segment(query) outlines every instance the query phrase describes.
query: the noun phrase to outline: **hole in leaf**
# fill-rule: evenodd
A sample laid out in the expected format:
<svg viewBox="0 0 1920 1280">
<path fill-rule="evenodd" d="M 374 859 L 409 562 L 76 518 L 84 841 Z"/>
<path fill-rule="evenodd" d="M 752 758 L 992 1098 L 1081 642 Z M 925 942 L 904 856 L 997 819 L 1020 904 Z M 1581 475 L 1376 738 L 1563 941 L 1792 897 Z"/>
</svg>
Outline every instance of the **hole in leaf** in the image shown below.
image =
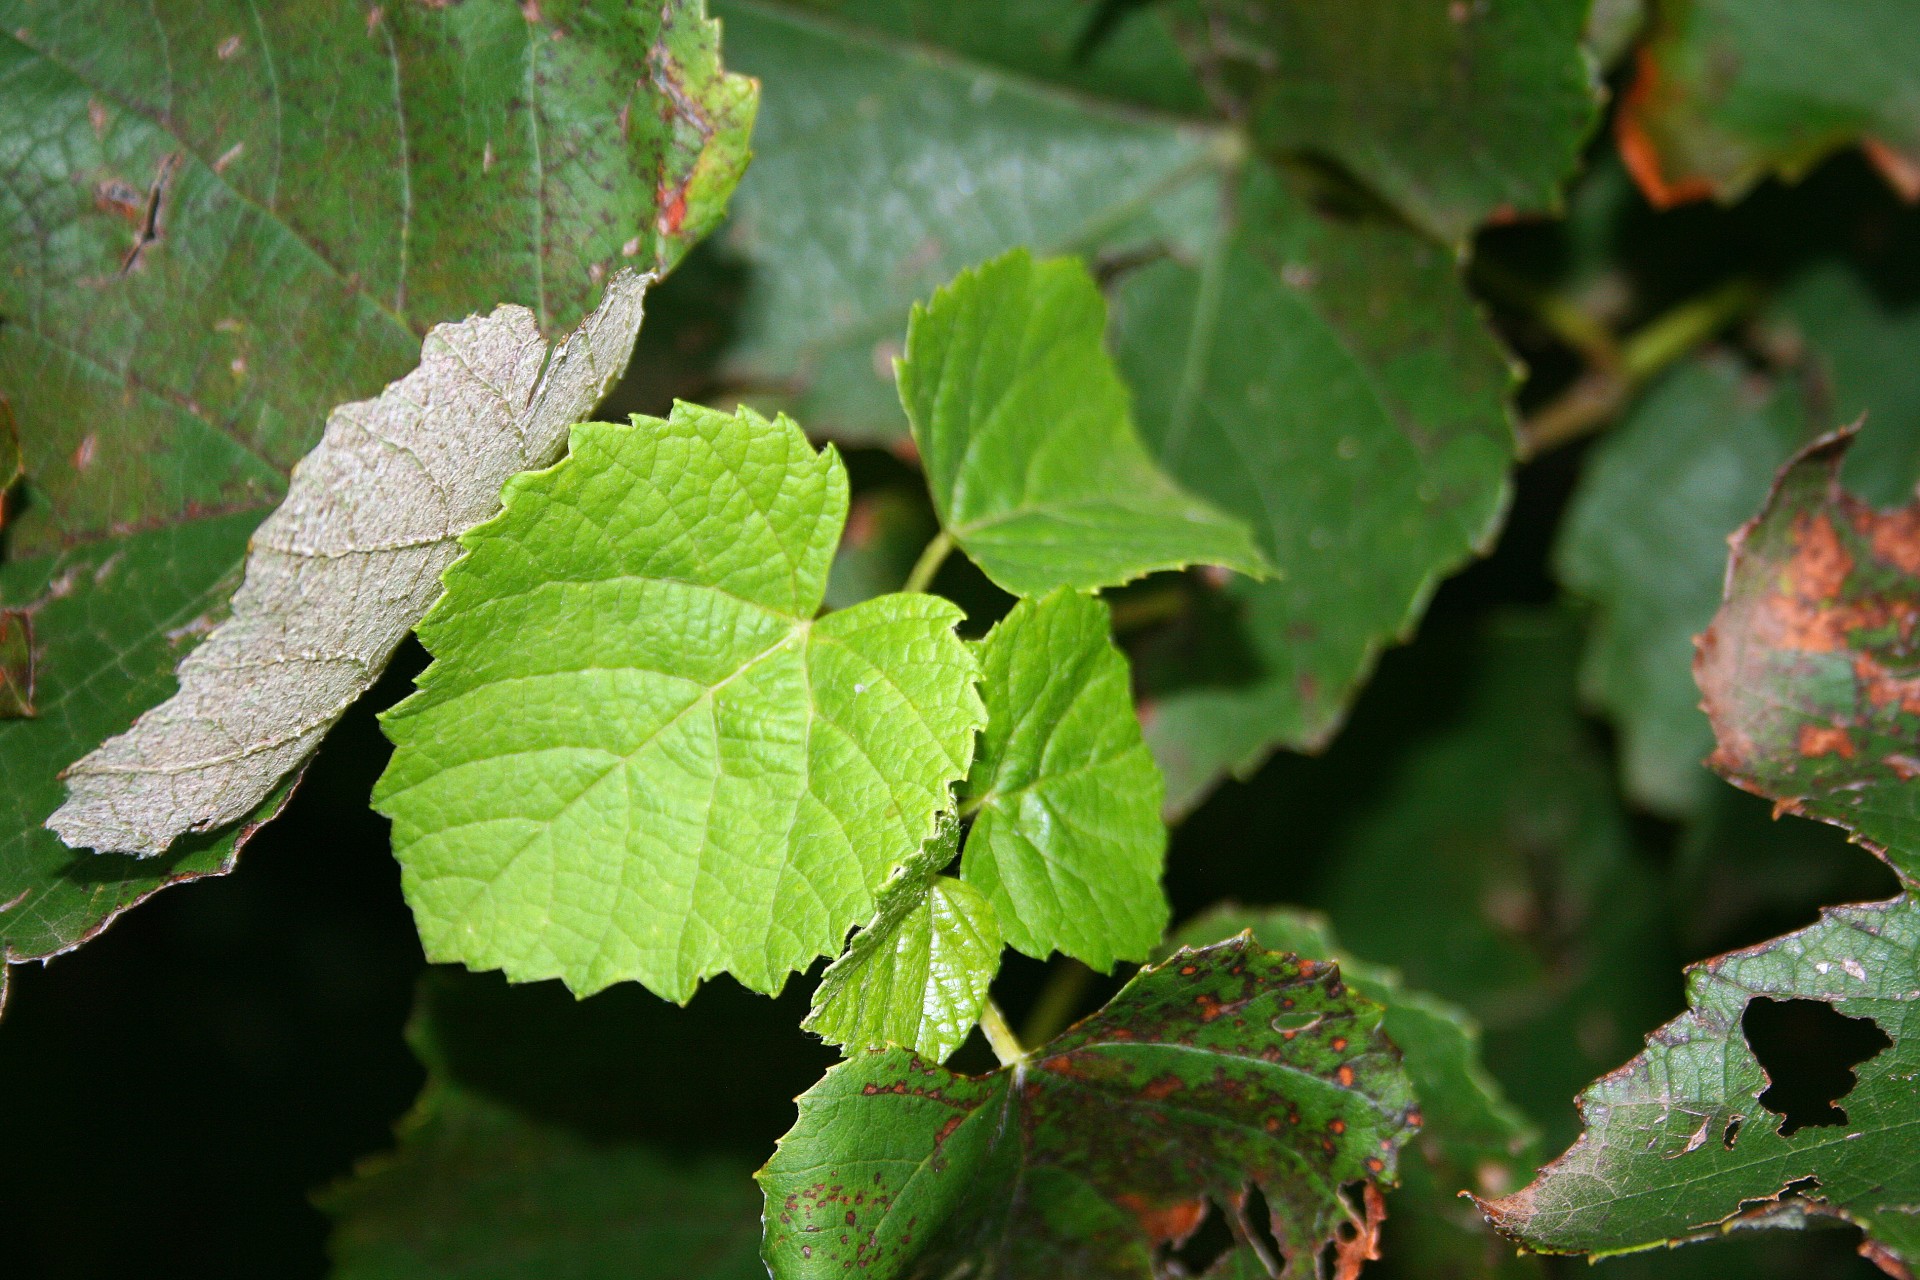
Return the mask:
<svg viewBox="0 0 1920 1280">
<path fill-rule="evenodd" d="M 1735 1115 L 1728 1121 L 1723 1134 L 1723 1145 L 1728 1151 L 1733 1149 L 1743 1121 L 1743 1116 Z"/>
<path fill-rule="evenodd" d="M 1203 1276 L 1223 1257 L 1234 1248 L 1236 1243 L 1228 1215 L 1216 1201 L 1209 1198 L 1205 1215 L 1197 1229 L 1185 1240 L 1166 1250 L 1160 1274 L 1171 1276 Z"/>
<path fill-rule="evenodd" d="M 1783 1118 L 1777 1132 L 1786 1137 L 1802 1128 L 1846 1124 L 1846 1112 L 1837 1105 L 1858 1083 L 1854 1068 L 1891 1046 L 1891 1039 L 1870 1019 L 1845 1016 L 1825 1002 L 1805 999 L 1777 1000 L 1758 996 L 1748 1003 L 1741 1024 L 1749 1046 L 1772 1083 L 1758 1101 Z"/>
</svg>

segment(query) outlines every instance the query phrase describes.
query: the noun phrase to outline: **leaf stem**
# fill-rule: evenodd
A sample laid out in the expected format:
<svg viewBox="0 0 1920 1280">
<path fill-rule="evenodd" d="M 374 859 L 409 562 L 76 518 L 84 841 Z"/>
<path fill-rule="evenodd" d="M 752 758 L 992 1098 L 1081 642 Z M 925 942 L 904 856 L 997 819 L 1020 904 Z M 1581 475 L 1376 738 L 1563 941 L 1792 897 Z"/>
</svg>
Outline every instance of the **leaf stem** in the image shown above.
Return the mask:
<svg viewBox="0 0 1920 1280">
<path fill-rule="evenodd" d="M 996 1002 L 989 998 L 981 1012 L 978 1024 L 1002 1066 L 1011 1067 L 1024 1061 L 1027 1053 L 1012 1030 Z"/>
<path fill-rule="evenodd" d="M 925 592 L 955 545 L 951 535 L 943 528 L 927 544 L 914 564 L 903 585 L 902 591 L 908 593 Z"/>
<path fill-rule="evenodd" d="M 1067 1027 L 1093 979 L 1094 971 L 1079 961 L 1063 956 L 1056 962 L 1027 1017 L 1022 1029 L 1025 1042 L 1036 1045 L 1046 1044 Z"/>
</svg>

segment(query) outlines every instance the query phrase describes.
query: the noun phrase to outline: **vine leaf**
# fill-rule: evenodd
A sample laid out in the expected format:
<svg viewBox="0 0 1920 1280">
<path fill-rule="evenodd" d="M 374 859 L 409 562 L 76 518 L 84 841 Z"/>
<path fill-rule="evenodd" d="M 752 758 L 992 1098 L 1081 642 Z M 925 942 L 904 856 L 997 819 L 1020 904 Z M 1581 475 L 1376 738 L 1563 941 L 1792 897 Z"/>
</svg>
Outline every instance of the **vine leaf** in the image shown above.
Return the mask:
<svg viewBox="0 0 1920 1280">
<path fill-rule="evenodd" d="M 1688 977 L 1689 1011 L 1649 1036 L 1645 1053 L 1591 1086 L 1579 1100 L 1588 1131 L 1531 1185 L 1508 1197 L 1483 1202 L 1489 1221 L 1517 1242 L 1537 1251 L 1609 1254 L 1719 1236 L 1735 1226 L 1800 1226 L 1817 1217 L 1839 1217 L 1862 1226 L 1870 1238 L 1861 1250 L 1894 1276 L 1907 1276 L 1920 1254 L 1920 1174 L 1912 1157 L 1914 1119 L 1920 1112 L 1920 1061 L 1910 1031 L 1920 1010 L 1920 908 L 1906 895 L 1889 902 L 1828 909 L 1812 927 L 1694 967 Z M 1893 1043 L 1855 1068 L 1857 1083 L 1839 1100 L 1844 1120 L 1792 1129 L 1766 1102 L 1770 1080 L 1743 1033 L 1743 1016 L 1756 998 L 1822 1001 L 1843 1016 L 1871 1020 Z"/>
<path fill-rule="evenodd" d="M 1622 783 L 1633 800 L 1667 817 L 1701 817 L 1719 785 L 1700 764 L 1714 744 L 1692 677 L 1693 638 L 1707 627 L 1719 603 L 1728 534 L 1748 518 L 1779 466 L 1810 435 L 1795 384 L 1773 384 L 1756 393 L 1755 382 L 1730 358 L 1711 356 L 1687 362 L 1665 375 L 1598 444 L 1581 479 L 1554 551 L 1555 572 L 1562 583 L 1597 606 L 1582 666 L 1582 695 L 1620 726 Z M 1650 474 L 1665 478 L 1658 487 L 1645 483 Z"/>
<path fill-rule="evenodd" d="M 1110 342 L 1148 447 L 1181 486 L 1246 521 L 1282 579 L 1258 584 L 1237 578 L 1135 648 L 1149 744 L 1166 777 L 1169 811 L 1191 809 L 1225 773 L 1249 774 L 1277 746 L 1316 751 L 1328 743 L 1382 648 L 1410 634 L 1440 580 L 1489 547 L 1505 512 L 1514 444 L 1507 401 L 1515 376 L 1442 246 L 1393 218 L 1353 209 L 1351 193 L 1268 161 L 1210 109 L 1160 4 L 1114 5 L 1097 41 L 1080 40 L 1093 9 L 1077 0 L 955 10 L 944 2 L 715 0 L 726 22 L 728 61 L 765 81 L 754 167 L 742 184 L 726 243 L 751 267 L 737 326 L 712 356 L 720 376 L 759 391 L 772 387 L 816 433 L 898 445 L 908 430 L 892 375 L 908 308 L 961 270 L 1025 244 L 1038 256 L 1076 253 L 1096 262 L 1112 303 Z"/>
<path fill-rule="evenodd" d="M 1718 745 L 1708 764 L 1735 784 L 1776 801 L 1777 808 L 1840 825 L 1884 858 L 1909 885 L 1920 876 L 1920 685 L 1920 656 L 1915 633 L 1920 621 L 1920 501 L 1883 513 L 1851 497 L 1840 485 L 1839 469 L 1856 431 L 1848 428 L 1811 443 L 1783 467 L 1761 511 L 1733 539 L 1724 602 L 1699 644 L 1695 671 Z"/>
<path fill-rule="evenodd" d="M 1831 152 L 1859 141 L 1893 187 L 1909 200 L 1920 198 L 1920 124 L 1904 106 L 1920 89 L 1920 41 L 1911 7 L 1902 0 L 1862 0 L 1838 13 L 1815 0 L 1692 0 L 1663 7 L 1615 120 L 1621 155 L 1650 202 L 1659 208 L 1710 197 L 1732 202 L 1769 174 L 1795 181 Z"/>
<path fill-rule="evenodd" d="M 838 949 L 849 928 L 873 915 L 875 891 L 922 846 L 970 763 L 983 715 L 973 658 L 952 630 L 960 610 L 932 595 L 889 595 L 816 619 L 849 499 L 845 469 L 835 451 L 815 452 L 792 421 L 678 405 L 670 418 L 576 427 L 566 460 L 508 482 L 502 514 L 461 538 L 467 553 L 445 574 L 446 593 L 418 630 L 435 659 L 411 696 L 383 717 L 396 753 L 374 792 L 374 807 L 394 820 L 393 847 L 429 958 L 503 970 L 518 982 L 558 976 L 581 995 L 630 978 L 683 1003 L 702 979 L 726 970 L 755 991 L 777 992 L 789 972 Z"/>
<path fill-rule="evenodd" d="M 942 525 L 991 579 L 1015 595 L 1038 595 L 1060 586 L 1088 589 L 1117 585 L 1152 571 L 1215 563 L 1259 578 L 1271 571 L 1244 524 L 1180 489 L 1153 461 L 1134 426 L 1128 392 L 1103 345 L 1107 308 L 1090 274 L 1078 260 L 1035 260 L 1024 250 L 1016 250 L 960 275 L 913 310 L 897 381 Z"/>
<path fill-rule="evenodd" d="M 766 1198 L 764 1254 L 777 1280 L 840 1276 L 851 1266 L 879 1280 L 910 1274 L 942 1274 L 969 1263 L 990 1274 L 1149 1278 L 1158 1251 L 1190 1238 L 1214 1205 L 1224 1210 L 1235 1234 L 1248 1239 L 1249 1190 L 1257 1186 L 1271 1210 L 1271 1229 L 1289 1266 L 1305 1266 L 1326 1244 L 1363 1238 L 1377 1219 L 1377 1186 L 1392 1180 L 1399 1150 L 1417 1123 L 1405 1074 L 1380 1028 L 1381 1008 L 1349 991 L 1334 967 L 1267 952 L 1243 937 L 1144 969 L 1101 1011 L 1015 1065 L 983 1078 L 954 1074 L 899 1048 L 868 1052 L 834 1068 L 800 1099 L 800 1117 L 759 1176 Z M 1365 1188 L 1365 1208 L 1357 1208 L 1345 1192 L 1353 1183 Z M 1281 1016 L 1318 1020 L 1276 1031 Z"/>
<path fill-rule="evenodd" d="M 958 823 L 945 816 L 917 857 L 899 870 L 880 893 L 874 918 L 854 937 L 846 952 L 823 973 L 804 1027 L 831 1042 L 854 1050 L 898 1045 L 938 1063 L 963 1043 L 985 1004 L 1004 946 L 993 905 L 973 886 L 939 873 L 957 855 Z"/>
<path fill-rule="evenodd" d="M 415 367 L 428 329 L 508 301 L 531 307 L 550 341 L 572 330 L 619 267 L 664 268 L 711 226 L 745 162 L 757 87 L 720 69 L 718 31 L 697 0 L 636 7 L 592 0 L 513 5 L 256 6 L 230 1 L 156 9 L 127 0 L 86 0 L 56 6 L 0 0 L 0 128 L 29 144 L 8 173 L 3 236 L 23 248 L 19 269 L 0 273 L 0 383 L 19 422 L 25 478 L 8 518 L 0 609 L 33 617 L 36 717 L 0 722 L 0 953 L 8 963 L 47 958 L 86 942 L 128 907 L 173 883 L 230 870 L 238 844 L 277 807 L 269 801 L 228 832 L 184 837 L 163 857 L 77 856 L 42 825 L 64 796 L 58 772 L 174 692 L 177 664 L 227 611 L 255 528 L 285 494 L 289 470 L 318 442 L 332 407 L 371 396 Z M 290 121 L 341 119 L 354 121 L 317 148 Z"/>
<path fill-rule="evenodd" d="M 70 847 L 149 855 L 161 854 L 181 835 L 218 829 L 247 815 L 314 752 L 328 729 L 369 686 L 440 593 L 440 576 L 458 553 L 457 538 L 496 510 L 501 485 L 514 474 L 554 460 L 570 426 L 599 402 L 624 368 L 641 322 L 647 278 L 623 272 L 609 284 L 602 306 L 550 353 L 530 312 L 516 305 L 428 332 L 418 368 L 373 400 L 335 408 L 321 444 L 294 469 L 286 498 L 252 537 L 245 580 L 232 601 L 232 613 L 180 664 L 179 692 L 65 771 L 70 797 L 46 822 Z"/>
<path fill-rule="evenodd" d="M 974 766 L 960 793 L 961 813 L 974 815 L 962 860 L 962 878 L 990 899 L 1010 945 L 1038 959 L 1059 950 L 1105 972 L 1118 960 L 1144 960 L 1167 927 L 1168 906 L 1159 884 L 1168 837 L 1159 814 L 1163 787 L 1132 707 L 1128 664 L 1112 641 L 1109 608 L 1099 600 L 1061 588 L 1042 598 L 1022 600 L 977 646 L 988 718 Z"/>
<path fill-rule="evenodd" d="M 1458 245 L 1492 215 L 1558 211 L 1560 184 L 1572 174 L 1601 103 L 1597 76 L 1582 44 L 1590 5 L 1581 0 L 1493 0 L 1468 6 L 1376 0 L 1316 6 L 1277 0 L 1206 0 L 1205 64 L 1218 93 L 1239 105 L 1257 142 L 1280 151 L 1318 153 L 1340 164 L 1442 241 Z"/>
</svg>

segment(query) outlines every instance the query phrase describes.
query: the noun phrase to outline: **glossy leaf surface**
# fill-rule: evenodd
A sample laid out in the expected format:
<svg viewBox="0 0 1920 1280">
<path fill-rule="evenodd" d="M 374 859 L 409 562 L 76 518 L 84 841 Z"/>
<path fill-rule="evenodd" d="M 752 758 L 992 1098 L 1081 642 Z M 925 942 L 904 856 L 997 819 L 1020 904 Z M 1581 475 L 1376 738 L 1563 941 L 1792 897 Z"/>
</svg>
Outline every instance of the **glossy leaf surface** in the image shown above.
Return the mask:
<svg viewBox="0 0 1920 1280">
<path fill-rule="evenodd" d="M 683 1002 L 701 980 L 723 970 L 769 993 L 874 912 L 874 892 L 920 847 L 969 764 L 982 718 L 973 659 L 952 631 L 959 609 L 936 596 L 890 595 L 815 620 L 848 504 L 845 471 L 834 452 L 815 453 L 792 422 L 679 405 L 671 418 L 577 427 L 567 460 L 509 482 L 501 515 L 462 539 L 469 553 L 446 574 L 447 593 L 419 629 L 435 659 L 415 694 L 384 717 L 397 751 L 375 794 L 375 806 L 395 820 L 394 848 L 429 958 L 503 970 L 517 980 L 559 976 L 581 994 L 630 978 Z"/>
</svg>

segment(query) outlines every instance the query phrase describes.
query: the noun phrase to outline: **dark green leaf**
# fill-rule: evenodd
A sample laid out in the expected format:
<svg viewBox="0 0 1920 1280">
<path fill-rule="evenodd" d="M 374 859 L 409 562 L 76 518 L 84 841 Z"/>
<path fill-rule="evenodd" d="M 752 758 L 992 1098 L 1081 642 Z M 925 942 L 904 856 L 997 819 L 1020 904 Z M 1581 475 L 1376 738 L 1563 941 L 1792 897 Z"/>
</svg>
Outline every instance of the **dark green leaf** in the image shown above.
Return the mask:
<svg viewBox="0 0 1920 1280">
<path fill-rule="evenodd" d="M 1894 1275 L 1920 1257 L 1920 1167 L 1913 1161 L 1915 1116 L 1920 1115 L 1920 1068 L 1912 1035 L 1920 992 L 1920 909 L 1905 896 L 1886 903 L 1829 909 L 1815 926 L 1693 968 L 1689 983 L 1690 1010 L 1649 1037 L 1646 1052 L 1592 1086 L 1580 1099 L 1588 1132 L 1529 1187 L 1482 1205 L 1497 1228 L 1531 1249 L 1601 1255 L 1719 1236 L 1732 1227 L 1801 1226 L 1821 1216 L 1841 1217 L 1866 1229 L 1870 1253 Z M 1843 1117 L 1796 1127 L 1769 1105 L 1771 1081 L 1743 1033 L 1745 1016 L 1755 998 L 1820 1001 L 1848 1018 L 1869 1019 L 1891 1043 L 1853 1067 L 1858 1083 L 1836 1100 Z"/>
<path fill-rule="evenodd" d="M 510 298 L 534 306 L 547 333 L 564 332 L 591 304 L 607 271 L 626 262 L 666 264 L 712 223 L 743 162 L 754 87 L 718 71 L 715 33 L 694 0 L 648 10 L 555 0 L 541 11 L 496 0 L 447 8 L 392 4 L 377 12 L 313 2 L 257 8 L 234 0 L 156 10 L 123 0 L 57 5 L 0 2 L 0 135 L 8 138 L 6 239 L 34 249 L 0 277 L 0 380 L 19 420 L 27 482 L 9 523 L 0 608 L 34 610 L 38 718 L 1 724 L 0 949 L 9 960 L 44 957 L 84 942 L 118 913 L 169 882 L 228 869 L 237 834 L 190 840 L 159 861 L 76 857 L 39 825 L 61 799 L 56 773 L 173 690 L 173 667 L 223 613 L 253 528 L 284 493 L 288 469 L 317 441 L 328 409 L 374 392 L 413 366 L 426 328 Z"/>
<path fill-rule="evenodd" d="M 413 695 L 383 717 L 396 749 L 373 803 L 394 820 L 393 845 L 429 958 L 503 970 L 517 981 L 559 976 L 582 995 L 630 978 L 681 1003 L 708 977 L 727 970 L 755 991 L 777 992 L 790 972 L 838 949 L 850 928 L 874 914 L 874 894 L 923 844 L 969 766 L 985 714 L 975 689 L 976 662 L 952 630 L 961 612 L 947 600 L 895 593 L 816 619 L 847 509 L 846 471 L 833 450 L 815 453 L 793 422 L 677 405 L 671 418 L 577 426 L 565 461 L 508 482 L 500 516 L 464 536 L 465 555 L 445 575 L 446 593 L 418 629 L 434 658 Z"/>
<path fill-rule="evenodd" d="M 1242 939 L 1178 955 L 1138 975 L 1102 1010 L 1018 1064 L 986 1077 L 956 1075 L 901 1050 L 875 1051 L 843 1063 L 800 1099 L 800 1119 L 759 1177 L 767 1198 L 765 1255 L 777 1280 L 843 1275 L 850 1266 L 876 1278 L 942 1273 L 966 1263 L 1013 1280 L 1057 1276 L 1150 1278 L 1153 1249 L 1188 1237 L 1213 1205 L 1244 1208 L 1247 1188 L 1258 1186 L 1272 1211 L 1272 1230 L 1287 1258 L 1306 1260 L 1350 1224 L 1371 1222 L 1341 1188 L 1391 1180 L 1398 1150 L 1413 1128 L 1406 1077 L 1378 1027 L 1383 1010 L 1349 992 L 1332 966 L 1275 955 Z M 1275 1018 L 1318 1015 L 1310 1026 L 1276 1030 Z"/>
<path fill-rule="evenodd" d="M 1618 724 L 1624 786 L 1634 801 L 1675 818 L 1700 814 L 1719 785 L 1701 765 L 1714 743 L 1692 679 L 1693 638 L 1706 628 L 1719 601 L 1727 538 L 1763 498 L 1773 472 L 1808 435 L 1796 385 L 1756 382 L 1730 358 L 1708 357 L 1681 365 L 1666 375 L 1592 451 L 1554 551 L 1556 572 L 1563 584 L 1596 604 L 1596 615 L 1582 670 L 1582 694 Z"/>
<path fill-rule="evenodd" d="M 1160 818 L 1162 784 L 1133 712 L 1126 658 L 1111 644 L 1109 611 L 1103 602 L 1062 589 L 1038 600 L 1023 600 L 978 646 L 988 718 L 973 769 L 961 791 L 961 812 L 974 817 L 963 856 L 962 877 L 988 895 L 1010 945 L 1037 958 L 1061 951 L 1105 972 L 1119 959 L 1140 960 L 1155 946 L 1166 926 L 1168 907 L 1160 886 L 1167 836 Z"/>
<path fill-rule="evenodd" d="M 1039 595 L 1060 586 L 1086 590 L 1121 584 L 1157 570 L 1213 563 L 1259 577 L 1270 571 L 1244 525 L 1179 489 L 1155 464 L 1134 428 L 1128 392 L 1103 344 L 1107 306 L 1083 264 L 1070 258 L 1036 261 L 1022 249 L 962 273 L 913 310 L 898 385 L 942 525 L 996 584 L 1017 595 Z"/>
<path fill-rule="evenodd" d="M 1818 0 L 1661 0 L 1651 39 L 1643 51 L 1637 79 L 1623 98 L 1619 128 L 1623 154 L 1644 191 L 1657 206 L 1711 195 L 1731 202 L 1770 173 L 1796 180 L 1834 150 L 1866 139 L 1885 173 L 1903 193 L 1920 191 L 1920 121 L 1908 105 L 1920 91 L 1920 25 L 1911 0 L 1857 0 L 1839 8 Z"/>
<path fill-rule="evenodd" d="M 1723 605 L 1700 642 L 1695 670 L 1718 745 L 1709 763 L 1731 782 L 1777 801 L 1777 807 L 1840 825 L 1885 857 L 1909 884 L 1920 874 L 1920 757 L 1920 660 L 1913 645 L 1920 618 L 1920 504 L 1881 513 L 1843 491 L 1838 472 L 1854 433 L 1845 430 L 1811 444 L 1783 468 L 1762 510 L 1734 539 Z"/>
<path fill-rule="evenodd" d="M 1344 0 L 1336 4 L 1303 4 L 1287 0 L 1204 0 L 1209 46 L 1203 58 L 1216 86 L 1247 112 L 1252 135 L 1268 148 L 1321 154 L 1341 165 L 1442 240 L 1459 245 L 1489 216 L 1558 209 L 1560 191 L 1597 116 L 1598 85 L 1583 43 L 1589 0 L 1418 0 Z"/>
</svg>

